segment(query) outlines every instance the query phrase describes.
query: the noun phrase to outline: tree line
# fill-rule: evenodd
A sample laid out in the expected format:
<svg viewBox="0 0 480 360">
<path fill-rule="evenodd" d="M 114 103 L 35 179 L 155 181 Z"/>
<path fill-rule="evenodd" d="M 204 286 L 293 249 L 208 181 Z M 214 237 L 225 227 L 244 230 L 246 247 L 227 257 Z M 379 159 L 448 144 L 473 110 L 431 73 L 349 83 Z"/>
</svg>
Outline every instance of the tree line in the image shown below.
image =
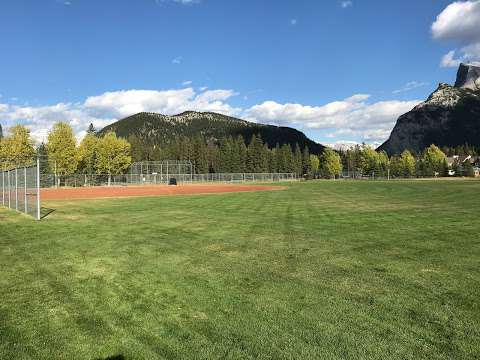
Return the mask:
<svg viewBox="0 0 480 360">
<path fill-rule="evenodd" d="M 363 145 L 358 145 L 351 149 L 340 152 L 342 163 L 346 172 L 352 176 L 357 175 L 363 175 L 383 177 L 420 177 L 449 176 L 450 169 L 457 176 L 466 176 L 470 177 L 474 176 L 474 169 L 470 161 L 464 161 L 456 160 L 450 167 L 447 161 L 447 155 L 438 147 L 432 144 L 422 152 L 416 154 L 408 150 L 403 151 L 401 155 L 395 155 L 389 158 L 386 153 L 382 151 L 378 152 L 367 146 Z M 474 148 L 467 148 L 470 153 L 465 152 L 465 147 L 460 147 L 464 150 L 462 155 L 471 155 L 475 156 Z M 456 149 L 450 149 L 449 154 L 455 154 Z"/>
<path fill-rule="evenodd" d="M 163 147 L 143 144 L 134 134 L 127 139 L 118 138 L 113 131 L 99 137 L 91 124 L 83 139 L 77 144 L 72 128 L 66 122 L 57 122 L 49 133 L 46 142 L 35 147 L 29 131 L 25 126 L 17 125 L 10 128 L 8 136 L 0 136 L 0 163 L 6 168 L 30 164 L 37 155 L 44 165 L 42 172 L 64 176 L 76 173 L 89 174 L 118 175 L 126 172 L 132 162 L 148 160 L 188 160 L 192 162 L 196 173 L 291 173 L 311 178 L 334 178 L 344 174 L 349 176 L 406 177 L 415 177 L 448 176 L 449 170 L 453 170 L 457 176 L 473 176 L 473 168 L 470 162 L 456 163 L 449 167 L 445 153 L 433 144 L 418 155 L 406 150 L 401 155 L 389 157 L 385 152 L 378 152 L 366 145 L 359 145 L 345 151 L 335 151 L 327 147 L 320 155 L 310 154 L 308 147 L 301 148 L 298 144 L 292 148 L 289 144 L 277 145 L 271 149 L 259 135 L 252 135 L 248 142 L 240 135 L 236 137 L 229 136 L 216 141 L 209 141 L 200 135 L 193 137 L 178 137 Z M 466 146 L 449 151 L 462 151 L 467 154 L 476 152 L 475 148 Z"/>
<path fill-rule="evenodd" d="M 64 122 L 57 122 L 47 136 L 47 143 L 41 143 L 36 149 L 29 130 L 25 126 L 17 125 L 10 128 L 8 135 L 0 139 L 0 163 L 4 170 L 14 167 L 29 166 L 36 157 L 41 159 L 43 173 L 49 173 L 61 176 L 70 175 L 74 173 L 95 174 L 115 175 L 124 173 L 131 164 L 131 146 L 126 140 L 119 138 L 112 131 L 101 137 L 96 137 L 94 126 L 90 125 L 86 135 L 78 146 L 71 126 Z"/>
</svg>

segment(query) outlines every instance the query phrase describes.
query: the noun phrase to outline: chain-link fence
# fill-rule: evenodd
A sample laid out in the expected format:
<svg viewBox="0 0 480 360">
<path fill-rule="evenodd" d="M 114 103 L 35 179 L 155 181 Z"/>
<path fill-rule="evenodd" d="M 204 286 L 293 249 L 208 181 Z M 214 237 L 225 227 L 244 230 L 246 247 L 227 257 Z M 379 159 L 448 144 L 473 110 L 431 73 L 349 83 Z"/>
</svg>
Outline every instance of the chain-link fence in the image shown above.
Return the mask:
<svg viewBox="0 0 480 360">
<path fill-rule="evenodd" d="M 174 180 L 178 184 L 193 183 L 213 183 L 211 182 L 223 183 L 271 182 L 292 181 L 299 179 L 294 173 L 220 173 L 198 174 L 179 174 L 171 173 L 135 174 L 129 173 L 122 175 L 114 175 L 110 176 L 110 183 L 108 175 L 97 175 L 76 174 L 65 176 L 56 176 L 52 174 L 42 174 L 40 177 L 41 188 L 48 188 L 61 186 L 70 187 L 105 186 L 111 185 L 113 186 L 126 185 L 139 185 L 168 184 Z"/>
<path fill-rule="evenodd" d="M 4 206 L 26 214 L 32 216 L 38 220 L 41 218 L 40 209 L 41 211 L 40 198 L 39 167 L 38 162 L 29 166 L 18 167 L 0 172 L 1 204 Z"/>
</svg>

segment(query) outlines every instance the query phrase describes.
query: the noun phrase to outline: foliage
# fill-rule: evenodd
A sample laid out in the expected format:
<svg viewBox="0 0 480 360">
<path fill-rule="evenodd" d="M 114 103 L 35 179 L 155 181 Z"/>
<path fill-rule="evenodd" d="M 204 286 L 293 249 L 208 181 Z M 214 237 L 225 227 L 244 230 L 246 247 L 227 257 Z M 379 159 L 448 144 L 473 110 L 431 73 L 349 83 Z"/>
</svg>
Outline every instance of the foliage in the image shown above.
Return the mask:
<svg viewBox="0 0 480 360">
<path fill-rule="evenodd" d="M 10 128 L 8 136 L 0 140 L 0 164 L 4 163 L 2 167 L 7 168 L 17 166 L 29 165 L 33 160 L 35 154 L 35 150 L 33 146 L 33 142 L 30 136 L 30 131 L 25 126 L 17 125 Z"/>
<path fill-rule="evenodd" d="M 131 148 L 130 144 L 124 139 L 118 138 L 114 132 L 109 132 L 102 138 L 100 138 L 98 142 L 98 147 L 96 153 L 96 161 L 95 165 L 98 173 L 112 175 L 121 174 L 127 170 L 131 163 L 131 156 L 130 152 Z"/>
<path fill-rule="evenodd" d="M 342 169 L 342 165 L 340 155 L 336 152 L 331 149 L 327 148 L 323 151 L 321 156 L 320 163 L 322 176 L 330 178 L 334 178 L 341 174 Z"/>
<path fill-rule="evenodd" d="M 95 173 L 96 161 L 97 152 L 98 148 L 99 140 L 94 134 L 94 132 L 89 131 L 86 135 L 81 141 L 77 151 L 78 159 L 78 170 L 85 174 L 91 174 Z"/>
<path fill-rule="evenodd" d="M 446 164 L 446 156 L 437 146 L 432 144 L 424 151 L 422 160 L 423 168 L 423 173 L 428 176 L 435 176 L 433 175 L 445 176 L 448 170 L 448 166 Z"/>
<path fill-rule="evenodd" d="M 320 165 L 320 161 L 317 155 L 311 154 L 310 157 L 310 169 L 312 174 L 315 175 L 319 172 Z"/>
<path fill-rule="evenodd" d="M 75 172 L 77 168 L 78 160 L 76 150 L 76 141 L 71 126 L 64 122 L 56 122 L 48 135 L 46 147 L 48 155 L 51 170 L 55 172 L 58 175 L 69 175 Z"/>
</svg>

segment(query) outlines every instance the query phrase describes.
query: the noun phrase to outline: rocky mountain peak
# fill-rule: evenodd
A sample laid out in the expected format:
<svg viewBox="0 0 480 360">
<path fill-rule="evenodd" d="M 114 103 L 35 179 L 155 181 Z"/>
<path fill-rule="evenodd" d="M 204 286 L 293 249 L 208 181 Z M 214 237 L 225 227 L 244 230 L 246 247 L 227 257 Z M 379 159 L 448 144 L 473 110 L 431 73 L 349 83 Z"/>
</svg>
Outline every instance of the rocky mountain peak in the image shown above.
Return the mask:
<svg viewBox="0 0 480 360">
<path fill-rule="evenodd" d="M 480 91 L 480 66 L 476 66 L 461 63 L 459 67 L 455 84 L 454 87 L 459 88 L 468 89 L 476 91 Z"/>
<path fill-rule="evenodd" d="M 378 150 L 384 150 L 389 154 L 398 154 L 407 149 L 418 152 L 432 144 L 451 147 L 467 144 L 480 147 L 480 67 L 471 65 L 461 64 L 457 73 L 457 78 L 454 86 L 444 83 L 440 83 L 436 90 L 423 102 L 407 113 L 400 116 L 388 140 L 380 146 Z"/>
</svg>

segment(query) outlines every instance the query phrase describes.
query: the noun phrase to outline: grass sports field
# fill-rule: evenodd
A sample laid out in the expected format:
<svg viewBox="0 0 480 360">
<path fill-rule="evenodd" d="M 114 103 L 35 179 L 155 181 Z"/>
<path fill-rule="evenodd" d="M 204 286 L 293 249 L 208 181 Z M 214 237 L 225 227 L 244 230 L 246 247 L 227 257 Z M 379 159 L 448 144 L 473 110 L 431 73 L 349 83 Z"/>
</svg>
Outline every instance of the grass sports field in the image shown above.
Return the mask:
<svg viewBox="0 0 480 360">
<path fill-rule="evenodd" d="M 0 210 L 0 359 L 103 359 L 113 356 L 126 359 L 219 359 L 259 358 L 266 359 L 480 359 L 480 181 L 449 181 L 334 182 L 330 181 L 287 184 L 288 190 L 204 195 L 169 196 L 75 201 L 49 201 L 43 205 L 57 210 L 40 222 L 4 209 Z"/>
</svg>

